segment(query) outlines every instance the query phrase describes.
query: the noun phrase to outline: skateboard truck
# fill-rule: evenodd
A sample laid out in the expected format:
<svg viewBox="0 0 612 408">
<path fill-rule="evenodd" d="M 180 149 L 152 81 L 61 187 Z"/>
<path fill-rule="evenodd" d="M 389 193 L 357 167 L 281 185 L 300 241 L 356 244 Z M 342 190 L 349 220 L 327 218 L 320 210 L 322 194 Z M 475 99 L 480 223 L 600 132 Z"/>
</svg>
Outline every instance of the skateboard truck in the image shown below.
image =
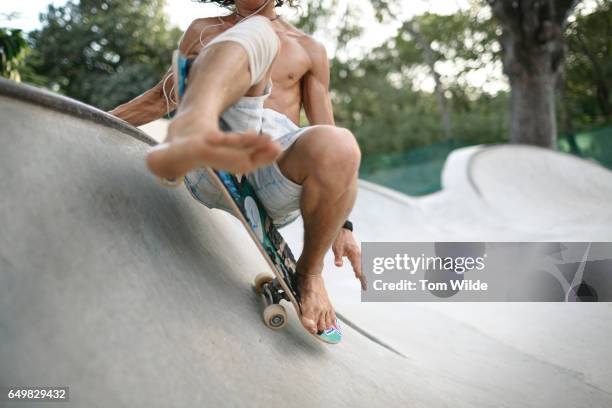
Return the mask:
<svg viewBox="0 0 612 408">
<path fill-rule="evenodd" d="M 287 321 L 287 313 L 285 307 L 279 304 L 281 300 L 291 301 L 288 297 L 276 278 L 273 277 L 267 273 L 262 273 L 257 275 L 254 281 L 254 288 L 256 292 L 263 299 L 265 306 L 262 315 L 265 325 L 274 330 L 279 330 L 284 327 Z"/>
</svg>

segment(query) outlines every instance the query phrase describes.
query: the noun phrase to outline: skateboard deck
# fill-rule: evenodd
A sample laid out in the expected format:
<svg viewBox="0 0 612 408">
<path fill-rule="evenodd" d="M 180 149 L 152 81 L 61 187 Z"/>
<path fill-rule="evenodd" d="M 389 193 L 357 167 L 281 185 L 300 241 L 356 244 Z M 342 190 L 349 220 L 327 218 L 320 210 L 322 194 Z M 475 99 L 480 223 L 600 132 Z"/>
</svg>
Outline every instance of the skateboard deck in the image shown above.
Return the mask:
<svg viewBox="0 0 612 408">
<path fill-rule="evenodd" d="M 239 179 L 234 175 L 227 172 L 204 168 L 212 181 L 221 192 L 232 214 L 242 223 L 255 244 L 265 259 L 273 274 L 263 273 L 256 276 L 253 286 L 257 294 L 261 296 L 266 305 L 263 314 L 264 323 L 271 328 L 277 330 L 283 327 L 287 321 L 287 314 L 280 302 L 284 300 L 292 304 L 297 314 L 301 318 L 300 296 L 297 284 L 296 262 L 291 250 L 267 213 L 246 177 Z M 178 102 L 186 90 L 187 79 L 191 61 L 176 51 L 173 60 L 176 99 Z M 342 334 L 339 322 L 336 321 L 334 326 L 314 336 L 318 339 L 329 344 L 337 344 L 342 340 Z M 192 188 L 187 184 L 188 189 Z"/>
</svg>

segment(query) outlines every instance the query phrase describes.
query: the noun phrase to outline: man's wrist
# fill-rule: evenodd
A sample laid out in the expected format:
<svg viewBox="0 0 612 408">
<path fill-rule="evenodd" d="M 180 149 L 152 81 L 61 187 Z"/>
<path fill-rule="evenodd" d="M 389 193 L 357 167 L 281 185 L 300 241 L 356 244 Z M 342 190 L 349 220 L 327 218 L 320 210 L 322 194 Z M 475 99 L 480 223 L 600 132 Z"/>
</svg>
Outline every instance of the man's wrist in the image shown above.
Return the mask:
<svg viewBox="0 0 612 408">
<path fill-rule="evenodd" d="M 354 229 L 352 221 L 346 220 L 342 227 L 342 228 L 351 231 L 352 233 Z"/>
</svg>

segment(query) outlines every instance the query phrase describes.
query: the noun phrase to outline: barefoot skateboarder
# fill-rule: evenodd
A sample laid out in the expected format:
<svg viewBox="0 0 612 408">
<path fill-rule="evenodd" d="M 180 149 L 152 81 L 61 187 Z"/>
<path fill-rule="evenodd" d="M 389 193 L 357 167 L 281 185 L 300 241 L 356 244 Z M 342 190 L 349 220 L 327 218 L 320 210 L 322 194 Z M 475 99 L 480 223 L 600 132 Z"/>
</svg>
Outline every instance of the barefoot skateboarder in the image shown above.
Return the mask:
<svg viewBox="0 0 612 408">
<path fill-rule="evenodd" d="M 355 202 L 360 152 L 354 137 L 349 131 L 335 126 L 328 90 L 329 68 L 324 46 L 276 16 L 275 7 L 283 4 L 282 0 L 219 0 L 215 2 L 225 6 L 233 4 L 233 14 L 195 20 L 184 34 L 178 51 L 194 60 L 189 76 L 189 85 L 179 107 L 172 96 L 174 83 L 171 70 L 157 86 L 131 101 L 114 109 L 111 113 L 137 127 L 160 118 L 175 107 L 178 111 L 169 126 L 166 141 L 152 150 L 147 157 L 148 168 L 157 176 L 168 179 L 183 177 L 200 201 L 212 208 L 222 208 L 224 204 L 206 172 L 198 169 L 208 167 L 246 175 L 275 224 L 281 226 L 292 222 L 301 212 L 304 222 L 304 249 L 297 263 L 298 283 L 301 296 L 302 324 L 313 334 L 333 326 L 336 317 L 322 279 L 324 255 L 332 247 L 337 266 L 341 266 L 343 257 L 347 257 L 364 289 L 359 248 L 352 234 L 352 225 L 346 220 Z M 302 106 L 311 126 L 298 128 Z M 224 133 L 218 124 L 221 119 L 233 131 Z"/>
</svg>

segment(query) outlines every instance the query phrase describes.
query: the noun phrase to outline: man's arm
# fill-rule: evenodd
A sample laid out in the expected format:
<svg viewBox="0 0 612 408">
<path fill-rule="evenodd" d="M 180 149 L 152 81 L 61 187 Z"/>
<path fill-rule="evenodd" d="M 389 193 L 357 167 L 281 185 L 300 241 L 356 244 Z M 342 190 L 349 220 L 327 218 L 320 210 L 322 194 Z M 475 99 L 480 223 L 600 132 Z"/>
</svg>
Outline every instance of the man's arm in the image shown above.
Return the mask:
<svg viewBox="0 0 612 408">
<path fill-rule="evenodd" d="M 111 111 L 109 113 L 129 123 L 134 126 L 140 126 L 158 119 L 177 108 L 176 107 L 173 94 L 174 79 L 171 68 L 157 85 L 144 93 L 128 102 L 117 107 Z M 180 41 L 179 49 L 182 54 L 189 56 L 195 56 L 200 47 L 199 39 L 201 33 L 209 23 L 207 19 L 200 19 L 193 22 L 184 34 Z"/>
<path fill-rule="evenodd" d="M 304 42 L 304 46 L 310 57 L 311 63 L 310 69 L 303 78 L 303 104 L 308 120 L 311 125 L 335 125 L 333 110 L 329 93 L 330 75 L 329 63 L 325 47 L 321 44 L 310 38 Z"/>
<path fill-rule="evenodd" d="M 117 107 L 109 113 L 129 123 L 134 126 L 140 126 L 158 119 L 175 109 L 176 105 L 173 101 L 174 98 L 172 94 L 173 80 L 171 71 L 169 71 L 159 83 L 151 89 L 128 102 Z"/>
</svg>

